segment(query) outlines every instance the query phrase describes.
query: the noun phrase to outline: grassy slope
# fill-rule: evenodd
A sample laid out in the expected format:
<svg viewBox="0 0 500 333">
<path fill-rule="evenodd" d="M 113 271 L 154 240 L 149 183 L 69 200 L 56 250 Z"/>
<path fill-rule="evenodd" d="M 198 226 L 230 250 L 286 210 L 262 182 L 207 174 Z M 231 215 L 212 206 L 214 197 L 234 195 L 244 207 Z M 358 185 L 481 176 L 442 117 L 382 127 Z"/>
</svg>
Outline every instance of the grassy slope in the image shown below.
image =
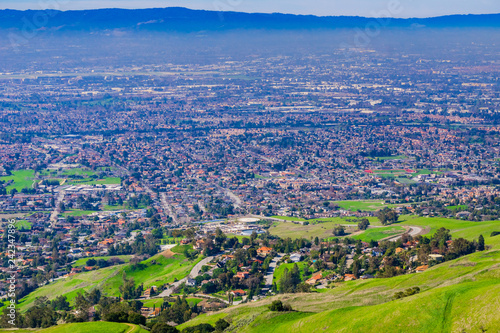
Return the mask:
<svg viewBox="0 0 500 333">
<path fill-rule="evenodd" d="M 118 255 L 116 256 L 107 256 L 89 257 L 81 258 L 77 260 L 73 263 L 73 267 L 84 266 L 85 266 L 87 261 L 90 259 L 98 260 L 100 259 L 109 260 L 112 258 L 118 258 L 122 260 L 126 263 L 129 262 L 132 256 L 133 255 Z"/>
<path fill-rule="evenodd" d="M 342 218 L 331 218 L 325 219 L 309 220 L 310 225 L 295 224 L 291 222 L 276 222 L 269 228 L 269 232 L 282 238 L 285 238 L 289 237 L 293 239 L 302 237 L 307 238 L 313 237 L 326 238 L 333 236 L 332 231 L 337 224 L 357 226 L 357 222 L 349 222 L 348 219 Z M 380 225 L 377 218 L 371 217 L 369 218 L 371 225 Z"/>
<path fill-rule="evenodd" d="M 132 266 L 128 265 L 118 274 L 110 278 L 103 287 L 103 291 L 109 294 L 118 295 L 118 289 L 122 282 L 122 273 L 124 270 L 128 278 L 132 278 L 135 280 L 136 284 L 143 283 L 145 289 L 154 285 L 159 286 L 163 284 L 173 282 L 175 278 L 179 280 L 188 275 L 192 268 L 201 258 L 193 261 L 186 260 L 184 256 L 180 254 L 176 254 L 175 257 L 167 258 L 160 254 L 141 262 L 148 266 L 142 270 L 134 270 Z"/>
<path fill-rule="evenodd" d="M 409 216 L 405 215 L 400 217 L 401 222 L 395 225 L 420 226 L 430 228 L 429 233 L 433 233 L 442 226 L 450 230 L 454 238 L 455 237 L 462 237 L 470 239 L 476 239 L 481 233 L 485 238 L 488 238 L 492 231 L 500 231 L 500 221 L 493 221 L 475 222 L 444 218 L 434 217 L 423 217 Z"/>
<path fill-rule="evenodd" d="M 45 296 L 52 299 L 60 295 L 66 295 L 69 301 L 73 300 L 79 291 L 88 291 L 97 286 L 102 290 L 104 294 L 118 296 L 119 292 L 119 287 L 122 283 L 122 275 L 125 270 L 128 278 L 133 278 L 137 284 L 144 283 L 144 289 L 153 285 L 159 286 L 165 283 L 173 282 L 175 278 L 180 279 L 186 276 L 192 268 L 201 258 L 191 261 L 186 260 L 182 254 L 177 254 L 171 258 L 165 258 L 163 255 L 159 254 L 142 262 L 148 266 L 143 270 L 133 270 L 131 265 L 126 264 L 108 267 L 94 271 L 81 273 L 74 276 L 51 283 L 36 290 L 21 300 L 19 306 L 20 310 L 24 311 L 31 306 L 32 302 L 38 297 Z M 156 260 L 156 264 L 152 264 L 152 260 Z"/>
<path fill-rule="evenodd" d="M 285 263 L 280 265 L 276 268 L 276 269 L 273 276 L 275 282 L 279 285 L 279 281 L 281 278 L 283 274 L 285 268 L 286 268 L 290 271 L 291 271 L 294 265 L 294 263 Z M 306 265 L 305 261 L 297 263 L 297 264 L 300 270 L 300 274 L 302 279 L 304 279 L 304 277 L 303 272 Z M 312 272 L 313 268 L 309 271 Z"/>
<path fill-rule="evenodd" d="M 144 333 L 148 332 L 137 325 L 120 323 L 106 322 L 88 322 L 84 323 L 76 323 L 66 324 L 55 326 L 45 329 L 39 329 L 5 330 L 0 329 L 0 332 L 16 332 L 23 333 L 28 332 L 51 333 Z"/>
<path fill-rule="evenodd" d="M 214 323 L 218 318 L 225 318 L 232 321 L 231 332 L 314 332 L 318 331 L 333 332 L 463 332 L 479 332 L 481 327 L 497 333 L 500 326 L 500 296 L 500 236 L 490 237 L 485 234 L 486 243 L 493 248 L 483 252 L 479 252 L 435 266 L 422 273 L 404 275 L 386 279 L 357 280 L 339 284 L 334 288 L 321 293 L 283 295 L 226 309 L 210 315 L 202 315 L 180 326 L 180 328 L 204 322 Z M 493 226 L 500 226 L 499 222 L 487 222 L 482 228 L 477 222 L 467 227 L 464 221 L 444 221 L 452 229 L 455 236 L 461 236 L 471 239 L 477 238 L 476 230 Z M 273 299 L 280 299 L 291 305 L 298 312 L 281 314 L 268 312 L 267 306 Z M 399 300 L 391 300 L 394 293 L 417 285 L 423 291 L 419 294 Z M 419 225 L 434 227 L 435 219 L 429 219 L 427 225 L 421 220 L 417 220 Z"/>
<path fill-rule="evenodd" d="M 378 241 L 387 237 L 403 233 L 405 231 L 403 227 L 399 226 L 388 226 L 390 227 L 370 228 L 358 235 L 352 236 L 350 237 L 354 239 L 359 239 L 366 242 L 373 240 Z"/>
</svg>

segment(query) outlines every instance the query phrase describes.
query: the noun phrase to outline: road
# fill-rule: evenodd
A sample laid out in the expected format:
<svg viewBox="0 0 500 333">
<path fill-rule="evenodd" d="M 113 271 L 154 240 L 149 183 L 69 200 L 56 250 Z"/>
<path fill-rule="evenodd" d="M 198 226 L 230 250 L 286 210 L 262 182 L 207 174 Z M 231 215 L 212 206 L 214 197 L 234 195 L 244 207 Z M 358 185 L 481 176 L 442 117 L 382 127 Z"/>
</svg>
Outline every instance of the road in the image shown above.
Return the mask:
<svg viewBox="0 0 500 333">
<path fill-rule="evenodd" d="M 230 190 L 220 186 L 216 185 L 218 189 L 222 192 L 228 197 L 230 198 L 233 203 L 235 208 L 241 208 L 241 206 L 242 202 L 240 198 Z"/>
<path fill-rule="evenodd" d="M 423 228 L 421 227 L 413 226 L 409 226 L 409 228 L 407 232 L 404 232 L 407 234 L 413 237 L 414 237 L 420 234 L 423 230 Z M 398 235 L 391 238 L 389 238 L 386 240 L 395 241 L 399 240 L 402 236 L 402 234 L 400 235 Z"/>
<path fill-rule="evenodd" d="M 209 298 L 218 300 L 227 304 L 229 304 L 229 302 L 225 300 L 214 296 L 203 294 L 193 294 L 193 296 L 198 297 L 205 298 Z"/>
<path fill-rule="evenodd" d="M 166 193 L 160 193 L 160 197 L 162 206 L 164 210 L 164 212 L 168 213 L 168 214 L 172 219 L 175 224 L 178 224 L 178 220 L 176 216 L 176 214 L 174 214 L 173 210 L 166 197 Z"/>
<path fill-rule="evenodd" d="M 60 190 L 56 201 L 55 202 L 55 207 L 50 217 L 51 225 L 53 227 L 55 223 L 56 223 L 58 218 L 58 214 L 60 213 L 60 208 L 59 210 L 60 203 L 64 200 L 65 192 L 64 190 Z"/>
<path fill-rule="evenodd" d="M 273 277 L 275 269 L 276 269 L 277 263 L 284 255 L 285 254 L 277 254 L 277 256 L 270 262 L 268 270 L 264 278 L 265 280 L 265 284 L 267 287 L 271 287 L 273 283 Z"/>
<path fill-rule="evenodd" d="M 176 282 L 172 283 L 170 287 L 162 292 L 158 296 L 153 298 L 160 298 L 168 296 L 170 296 L 175 288 L 186 282 L 188 277 L 193 278 L 197 276 L 198 276 L 202 266 L 206 265 L 209 262 L 214 258 L 214 256 L 210 256 L 205 258 L 196 264 L 192 269 L 189 275 L 186 277 Z"/>
</svg>

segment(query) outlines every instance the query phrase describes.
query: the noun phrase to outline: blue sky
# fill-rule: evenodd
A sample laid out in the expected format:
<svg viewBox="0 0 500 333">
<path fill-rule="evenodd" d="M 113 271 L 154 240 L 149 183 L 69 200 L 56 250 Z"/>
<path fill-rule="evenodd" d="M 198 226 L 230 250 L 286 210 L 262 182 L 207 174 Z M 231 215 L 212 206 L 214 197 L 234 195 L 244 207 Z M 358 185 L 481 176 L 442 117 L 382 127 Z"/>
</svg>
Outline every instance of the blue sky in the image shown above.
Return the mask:
<svg viewBox="0 0 500 333">
<path fill-rule="evenodd" d="M 0 0 L 0 9 L 38 9 L 53 8 L 63 10 L 100 8 L 145 8 L 178 6 L 196 9 L 217 10 L 226 10 L 246 12 L 276 12 L 300 14 L 327 15 L 345 15 L 407 17 L 424 17 L 454 14 L 463 14 L 500 13 L 500 0 L 99 0 Z"/>
</svg>

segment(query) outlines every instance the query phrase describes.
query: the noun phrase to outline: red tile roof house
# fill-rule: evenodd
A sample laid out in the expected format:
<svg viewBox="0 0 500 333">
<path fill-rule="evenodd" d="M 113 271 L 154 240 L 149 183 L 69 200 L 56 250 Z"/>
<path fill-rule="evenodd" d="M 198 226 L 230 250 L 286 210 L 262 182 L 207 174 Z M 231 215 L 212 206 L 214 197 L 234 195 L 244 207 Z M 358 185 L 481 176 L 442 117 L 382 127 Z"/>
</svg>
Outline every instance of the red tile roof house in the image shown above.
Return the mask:
<svg viewBox="0 0 500 333">
<path fill-rule="evenodd" d="M 249 277 L 249 272 L 237 272 L 236 274 L 236 278 L 237 277 L 240 279 L 245 279 Z"/>
<path fill-rule="evenodd" d="M 262 247 L 258 249 L 257 250 L 257 254 L 262 255 L 269 255 L 271 253 L 272 249 L 273 248 L 266 247 Z"/>
<path fill-rule="evenodd" d="M 310 285 L 314 285 L 317 282 L 322 279 L 322 275 L 321 273 L 317 273 L 317 274 L 313 276 L 307 280 L 306 280 L 305 284 L 306 283 Z"/>
<path fill-rule="evenodd" d="M 148 298 L 153 294 L 156 292 L 156 287 L 154 286 L 150 288 L 149 288 L 144 291 L 144 296 Z"/>
<path fill-rule="evenodd" d="M 238 290 L 231 291 L 231 295 L 232 294 L 235 296 L 243 296 L 247 293 L 243 290 L 240 289 Z"/>
<path fill-rule="evenodd" d="M 355 275 L 351 274 L 345 274 L 344 279 L 344 281 L 348 281 L 355 280 L 357 279 Z"/>
</svg>

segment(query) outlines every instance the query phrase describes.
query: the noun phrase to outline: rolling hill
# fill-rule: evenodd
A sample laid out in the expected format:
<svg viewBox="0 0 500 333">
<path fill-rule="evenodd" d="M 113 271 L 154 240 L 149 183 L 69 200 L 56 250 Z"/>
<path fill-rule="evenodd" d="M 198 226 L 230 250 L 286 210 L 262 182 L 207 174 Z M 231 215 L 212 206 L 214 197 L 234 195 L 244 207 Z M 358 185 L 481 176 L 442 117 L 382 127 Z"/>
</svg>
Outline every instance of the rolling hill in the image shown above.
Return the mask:
<svg viewBox="0 0 500 333">
<path fill-rule="evenodd" d="M 187 32 L 212 31 L 223 31 L 239 29 L 332 29 L 364 27 L 368 24 L 374 22 L 374 18 L 343 16 L 336 16 L 322 17 L 310 15 L 298 15 L 274 13 L 270 14 L 194 10 L 179 7 L 136 9 L 132 10 L 124 9 L 107 9 L 72 11 L 58 11 L 54 10 L 40 11 L 34 11 L 0 10 L 0 29 L 15 29 L 19 30 L 33 28 L 26 26 L 32 16 L 38 18 L 35 22 L 42 22 L 34 28 L 57 31 L 91 31 L 114 29 L 120 29 Z M 484 15 L 456 15 L 428 18 L 376 20 L 382 26 L 404 28 L 410 28 L 429 27 L 433 28 L 452 27 L 500 27 L 500 14 L 486 14 Z"/>
<path fill-rule="evenodd" d="M 278 295 L 270 298 L 229 308 L 213 314 L 202 315 L 180 326 L 182 328 L 205 322 L 213 324 L 220 318 L 224 318 L 232 323 L 228 331 L 236 332 L 352 332 L 480 332 L 484 329 L 490 332 L 499 332 L 500 326 L 500 268 L 500 235 L 492 237 L 487 234 L 485 238 L 490 248 L 482 252 L 478 252 L 434 266 L 422 273 L 402 275 L 391 278 L 351 281 L 337 284 L 335 288 L 323 290 L 318 293 Z M 462 220 L 463 224 L 451 229 L 454 235 L 473 239 L 480 235 L 474 231 L 481 228 L 481 222 L 466 226 Z M 295 311 L 282 313 L 268 311 L 268 305 L 273 301 L 278 299 L 291 305 Z M 395 300 L 393 298 L 394 293 L 418 286 L 422 291 L 415 295 Z M 433 228 L 435 220 L 429 218 L 429 223 L 425 223 L 425 219 L 414 220 L 421 225 Z M 500 228 L 500 222 L 494 221 L 487 223 L 486 228 Z M 458 221 L 450 220 L 448 226 Z"/>
</svg>

